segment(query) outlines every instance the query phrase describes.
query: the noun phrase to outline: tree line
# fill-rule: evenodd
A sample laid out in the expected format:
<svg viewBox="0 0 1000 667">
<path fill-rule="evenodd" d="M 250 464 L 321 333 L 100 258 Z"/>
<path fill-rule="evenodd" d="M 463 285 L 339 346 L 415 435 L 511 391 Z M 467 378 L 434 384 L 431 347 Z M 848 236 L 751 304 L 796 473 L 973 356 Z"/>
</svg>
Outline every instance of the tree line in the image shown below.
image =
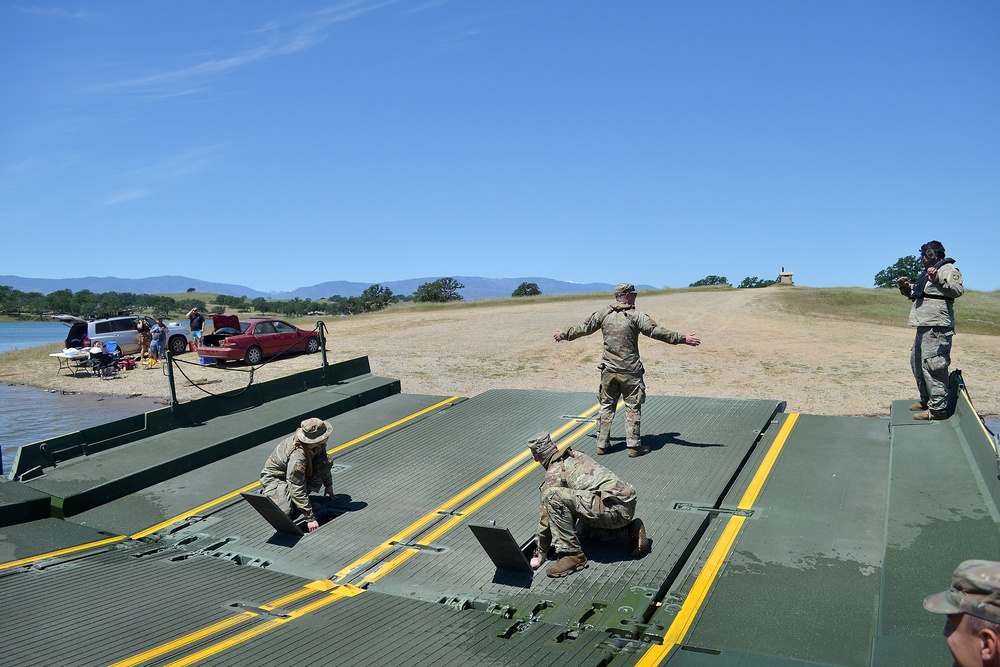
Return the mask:
<svg viewBox="0 0 1000 667">
<path fill-rule="evenodd" d="M 915 282 L 919 273 L 923 270 L 923 263 L 915 254 L 898 258 L 897 262 L 878 272 L 874 277 L 874 288 L 897 288 L 897 279 L 902 276 L 907 276 L 911 283 Z M 732 286 L 725 276 L 710 275 L 689 285 L 689 287 L 720 285 Z M 765 287 L 777 283 L 779 280 L 765 280 L 755 277 L 748 276 L 736 287 L 741 288 L 754 288 Z"/>
<path fill-rule="evenodd" d="M 441 303 L 463 300 L 460 290 L 465 286 L 453 278 L 448 277 L 421 284 L 412 295 L 401 296 L 393 294 L 392 290 L 380 284 L 372 284 L 358 296 L 345 297 L 336 294 L 326 299 L 295 298 L 288 300 L 271 300 L 260 297 L 251 299 L 246 296 L 217 295 L 209 306 L 204 299 L 194 297 L 177 299 L 166 296 L 120 292 L 95 293 L 85 289 L 75 293 L 67 289 L 55 291 L 47 295 L 39 292 L 23 292 L 8 286 L 0 286 L 0 315 L 41 317 L 47 314 L 65 314 L 92 319 L 124 312 L 147 312 L 158 318 L 184 314 L 194 306 L 208 313 L 232 311 L 239 313 L 252 312 L 278 314 L 287 317 L 307 316 L 311 314 L 352 315 L 378 311 L 400 301 L 431 302 Z M 541 293 L 535 283 L 523 283 L 511 296 L 523 296 Z"/>
</svg>

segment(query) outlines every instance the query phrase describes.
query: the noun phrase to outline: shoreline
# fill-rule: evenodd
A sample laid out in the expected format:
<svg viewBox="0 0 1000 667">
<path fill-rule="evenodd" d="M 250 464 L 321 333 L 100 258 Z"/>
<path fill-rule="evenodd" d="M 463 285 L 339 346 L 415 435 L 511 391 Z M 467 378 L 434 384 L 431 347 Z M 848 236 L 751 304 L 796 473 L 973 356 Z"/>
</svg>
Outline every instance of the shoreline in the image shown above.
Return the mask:
<svg viewBox="0 0 1000 667">
<path fill-rule="evenodd" d="M 642 337 L 640 344 L 648 396 L 677 395 L 716 398 L 761 398 L 787 401 L 787 411 L 821 415 L 885 417 L 892 401 L 916 397 L 908 359 L 914 331 L 907 326 L 885 326 L 784 313 L 774 289 L 639 295 L 636 306 L 667 329 L 700 335 L 702 346 L 668 345 Z M 373 374 L 400 379 L 403 393 L 473 396 L 491 389 L 525 389 L 596 393 L 601 347 L 600 333 L 571 342 L 553 342 L 552 332 L 578 323 L 611 301 L 609 296 L 589 299 L 374 313 L 328 320 L 327 358 L 330 363 L 368 355 Z M 0 354 L 0 383 L 90 394 L 169 399 L 168 379 L 160 367 L 119 372 L 112 380 L 54 374 L 56 361 L 46 355 L 62 348 L 61 344 Z M 176 384 L 179 401 L 195 400 L 204 395 L 242 388 L 250 380 L 265 381 L 321 365 L 321 355 L 297 354 L 251 370 L 239 362 L 219 368 L 197 364 L 197 356 L 189 352 L 178 357 Z M 1000 416 L 1000 360 L 996 337 L 962 333 L 956 337 L 951 369 L 961 369 L 980 414 Z"/>
</svg>

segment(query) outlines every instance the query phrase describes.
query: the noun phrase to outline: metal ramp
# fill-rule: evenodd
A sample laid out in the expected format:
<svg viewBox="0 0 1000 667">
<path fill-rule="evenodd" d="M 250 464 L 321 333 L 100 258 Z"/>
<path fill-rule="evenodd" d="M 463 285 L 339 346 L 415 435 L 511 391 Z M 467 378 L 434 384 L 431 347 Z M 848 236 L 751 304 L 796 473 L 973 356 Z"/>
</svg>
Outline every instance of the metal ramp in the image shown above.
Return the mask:
<svg viewBox="0 0 1000 667">
<path fill-rule="evenodd" d="M 966 398 L 950 421 L 913 425 L 895 413 L 890 420 L 783 414 L 781 402 L 651 396 L 643 411 L 643 440 L 654 452 L 640 459 L 628 459 L 617 419 L 612 453 L 598 460 L 638 488 L 640 515 L 653 542 L 652 554 L 633 561 L 623 545 L 584 542 L 591 567 L 566 579 L 499 571 L 467 526 L 495 521 L 525 546 L 534 536 L 542 469 L 529 458 L 525 439 L 543 428 L 558 442 L 593 454 L 595 401 L 591 394 L 494 390 L 467 400 L 396 395 L 334 417 L 335 516 L 314 533 L 298 536 L 278 534 L 239 498 L 239 490 L 253 484 L 273 440 L 62 520 L 77 546 L 48 554 L 28 544 L 44 521 L 5 528 L 0 541 L 0 588 L 0 623 L 14 640 L 5 653 L 19 665 L 278 664 L 292 654 L 310 663 L 336 665 L 737 665 L 850 665 L 941 664 L 947 657 L 938 620 L 920 610 L 921 597 L 944 587 L 958 560 L 998 554 L 996 454 Z M 954 544 L 980 550 L 967 555 Z"/>
</svg>

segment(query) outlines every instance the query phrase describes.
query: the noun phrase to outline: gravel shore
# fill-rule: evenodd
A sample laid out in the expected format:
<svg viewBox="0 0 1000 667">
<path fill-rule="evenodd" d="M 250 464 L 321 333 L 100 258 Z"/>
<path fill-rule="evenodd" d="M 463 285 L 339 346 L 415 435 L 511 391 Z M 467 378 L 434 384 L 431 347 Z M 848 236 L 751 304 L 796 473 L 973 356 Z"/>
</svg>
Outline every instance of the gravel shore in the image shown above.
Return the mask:
<svg viewBox="0 0 1000 667">
<path fill-rule="evenodd" d="M 904 325 L 889 327 L 782 313 L 775 288 L 639 295 L 636 305 L 663 326 L 683 333 L 694 332 L 702 338 L 702 346 L 669 345 L 646 339 L 640 340 L 648 394 L 786 400 L 788 411 L 825 415 L 886 416 L 892 400 L 916 398 L 908 361 L 914 331 Z M 431 310 L 397 309 L 355 317 L 327 318 L 329 362 L 368 355 L 374 374 L 400 379 L 404 393 L 471 396 L 496 388 L 596 392 L 601 348 L 600 333 L 571 342 L 555 343 L 551 333 L 578 323 L 612 299 L 604 298 L 547 302 L 530 299 L 483 304 L 463 304 Z M 0 367 L 0 382 L 25 384 L 58 391 L 148 397 L 167 400 L 169 393 L 167 378 L 160 368 L 127 370 L 111 380 L 55 374 L 55 360 L 37 352 L 31 359 L 6 355 Z M 962 369 L 977 409 L 984 415 L 1000 415 L 1000 346 L 996 337 L 961 334 L 955 340 L 952 368 Z M 178 356 L 177 392 L 181 401 L 244 386 L 251 379 L 250 368 L 236 362 L 219 369 L 198 364 L 194 354 Z M 319 354 L 301 354 L 266 364 L 252 372 L 253 381 L 260 382 L 321 365 Z"/>
</svg>

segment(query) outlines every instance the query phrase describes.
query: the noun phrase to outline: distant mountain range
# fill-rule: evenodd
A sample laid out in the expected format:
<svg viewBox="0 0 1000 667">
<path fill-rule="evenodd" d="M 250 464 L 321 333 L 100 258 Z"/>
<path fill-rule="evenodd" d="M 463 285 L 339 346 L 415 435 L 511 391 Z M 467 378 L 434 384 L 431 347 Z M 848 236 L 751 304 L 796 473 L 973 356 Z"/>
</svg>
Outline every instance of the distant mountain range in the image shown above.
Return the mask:
<svg viewBox="0 0 1000 667">
<path fill-rule="evenodd" d="M 360 295 L 371 283 L 344 281 L 330 281 L 285 292 L 263 291 L 240 285 L 210 282 L 179 276 L 163 276 L 138 279 L 125 279 L 113 277 L 92 277 L 57 279 L 42 279 L 5 275 L 0 277 L 0 286 L 7 286 L 23 292 L 38 292 L 45 294 L 60 290 L 69 290 L 75 293 L 84 290 L 99 293 L 115 291 L 142 294 L 181 294 L 192 288 L 198 292 L 253 298 L 282 299 L 302 298 L 317 299 L 338 295 L 346 297 Z M 536 283 L 543 294 L 562 294 L 596 292 L 611 292 L 615 285 L 603 283 L 577 283 L 538 277 L 504 278 L 487 278 L 471 276 L 451 276 L 466 287 L 458 291 L 466 301 L 490 298 L 507 298 L 523 282 Z M 378 283 L 400 296 L 411 295 L 422 284 L 448 276 L 436 276 Z M 648 285 L 637 285 L 637 289 L 658 289 Z"/>
</svg>

